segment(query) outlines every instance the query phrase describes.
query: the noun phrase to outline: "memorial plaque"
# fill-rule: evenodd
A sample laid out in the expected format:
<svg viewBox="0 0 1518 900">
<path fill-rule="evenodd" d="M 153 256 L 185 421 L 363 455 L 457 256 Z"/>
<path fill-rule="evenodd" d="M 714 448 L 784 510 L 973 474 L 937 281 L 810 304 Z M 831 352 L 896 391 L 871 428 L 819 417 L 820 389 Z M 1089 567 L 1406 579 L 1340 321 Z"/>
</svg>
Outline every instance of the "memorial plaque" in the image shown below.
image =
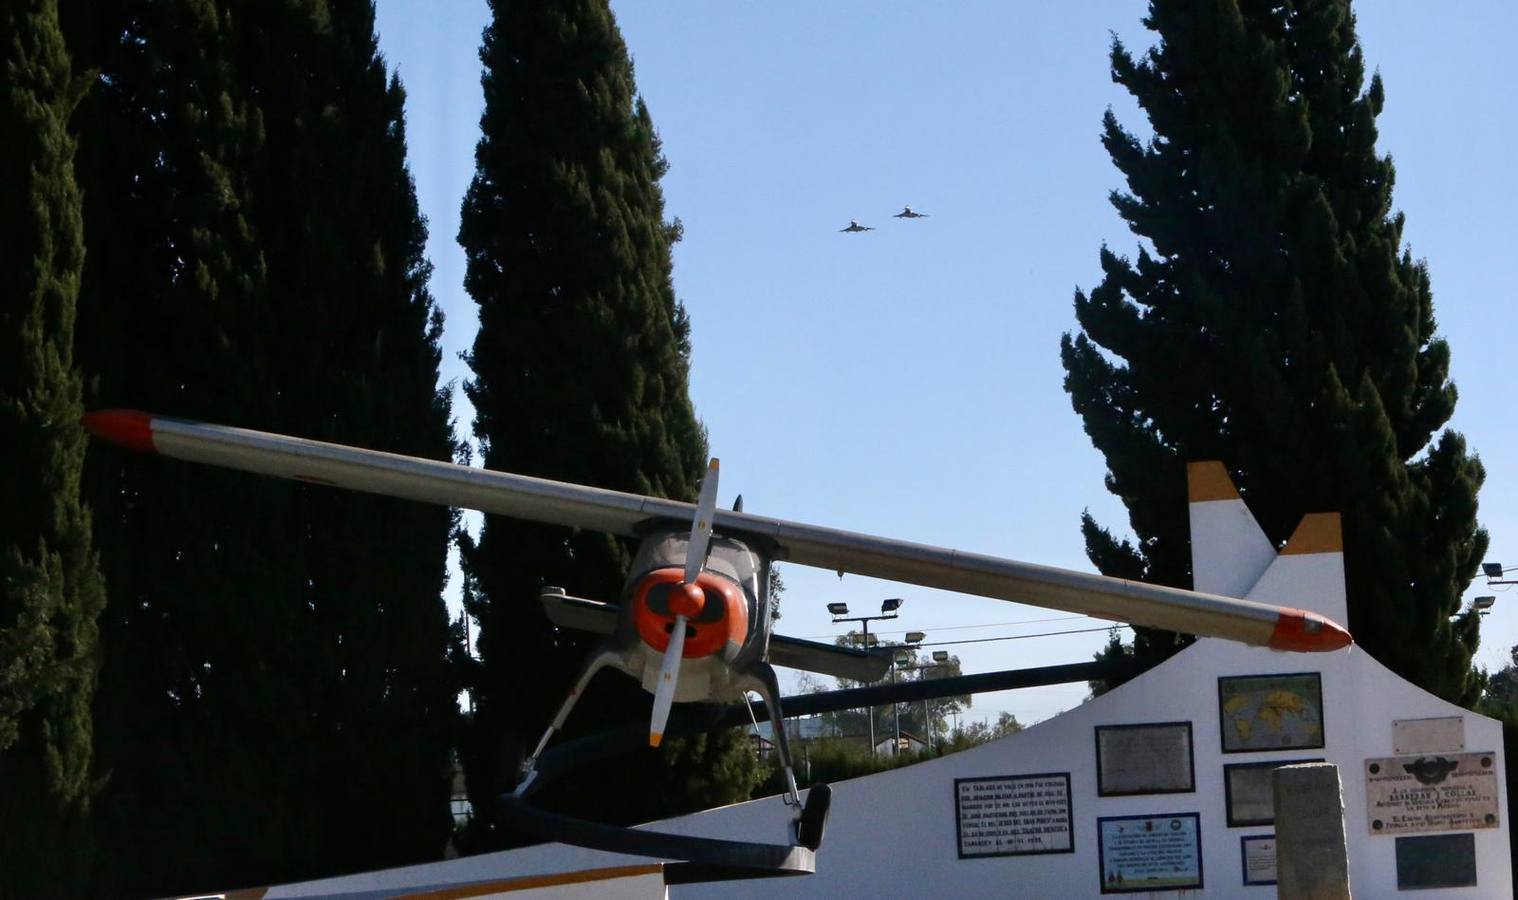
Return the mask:
<svg viewBox="0 0 1518 900">
<path fill-rule="evenodd" d="M 1476 886 L 1478 882 L 1474 838 L 1472 833 L 1418 837 L 1400 837 L 1396 839 L 1396 865 L 1399 890 L 1443 888 Z"/>
<path fill-rule="evenodd" d="M 1274 823 L 1274 802 L 1273 771 L 1280 766 L 1312 762 L 1323 762 L 1323 759 L 1294 759 L 1224 765 L 1224 773 L 1227 826 L 1234 827 L 1269 825 Z"/>
<path fill-rule="evenodd" d="M 1432 753 L 1449 753 L 1465 751 L 1463 716 L 1394 720 L 1392 724 L 1393 752 L 1397 754 Z"/>
<path fill-rule="evenodd" d="M 1370 759 L 1365 760 L 1367 819 L 1371 834 L 1392 834 L 1496 828 L 1500 822 L 1495 753 L 1437 754 Z"/>
<path fill-rule="evenodd" d="M 1071 813 L 1069 773 L 1046 773 L 1030 775 L 955 779 L 955 794 L 959 859 L 967 858 L 1073 852 L 1073 827 Z"/>
<path fill-rule="evenodd" d="M 1242 880 L 1243 885 L 1273 885 L 1277 884 L 1276 861 L 1276 838 L 1272 835 L 1241 836 Z"/>
<path fill-rule="evenodd" d="M 1101 889 L 1102 894 L 1172 890 L 1203 887 L 1202 861 L 1200 843 L 1199 814 L 1193 812 L 1160 815 L 1098 818 Z"/>
<path fill-rule="evenodd" d="M 1165 723 L 1101 726 L 1095 727 L 1098 794 L 1104 796 L 1190 792 L 1195 790 L 1191 722 Z"/>
<path fill-rule="evenodd" d="M 1246 676 L 1227 676 L 1218 678 L 1220 727 L 1223 753 L 1322 748 L 1324 744 L 1322 691 L 1320 673 L 1306 673 Z"/>
</svg>

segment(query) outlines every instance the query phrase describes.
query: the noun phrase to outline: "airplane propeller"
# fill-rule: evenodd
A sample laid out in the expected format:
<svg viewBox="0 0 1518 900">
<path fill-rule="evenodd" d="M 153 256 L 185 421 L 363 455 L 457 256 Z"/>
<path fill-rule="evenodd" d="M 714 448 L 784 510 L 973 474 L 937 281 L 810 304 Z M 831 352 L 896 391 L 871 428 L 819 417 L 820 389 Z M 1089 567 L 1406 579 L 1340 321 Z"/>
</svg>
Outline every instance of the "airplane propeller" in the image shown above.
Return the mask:
<svg viewBox="0 0 1518 900">
<path fill-rule="evenodd" d="M 687 620 L 700 614 L 705 602 L 705 591 L 696 583 L 705 565 L 711 536 L 716 500 L 719 469 L 719 460 L 713 458 L 703 479 L 691 529 L 682 581 L 670 594 L 669 607 L 675 618 L 669 641 L 663 657 L 654 698 L 649 740 L 650 746 L 660 746 L 677 687 L 680 661 L 683 655 Z"/>
</svg>

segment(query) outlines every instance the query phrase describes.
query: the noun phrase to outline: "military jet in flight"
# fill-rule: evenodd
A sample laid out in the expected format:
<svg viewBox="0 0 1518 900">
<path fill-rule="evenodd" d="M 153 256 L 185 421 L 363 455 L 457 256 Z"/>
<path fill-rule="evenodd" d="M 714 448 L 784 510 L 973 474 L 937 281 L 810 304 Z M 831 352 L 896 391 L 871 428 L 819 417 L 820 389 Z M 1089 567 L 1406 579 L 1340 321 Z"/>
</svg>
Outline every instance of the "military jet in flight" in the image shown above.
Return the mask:
<svg viewBox="0 0 1518 900">
<path fill-rule="evenodd" d="M 848 226 L 839 230 L 842 232 L 863 232 L 875 230 L 873 227 L 861 225 L 856 219 L 851 219 Z"/>
<path fill-rule="evenodd" d="M 911 219 L 928 217 L 928 214 L 926 214 L 914 211 L 910 205 L 904 207 L 903 211 L 893 216 L 895 218 L 900 218 Z"/>
</svg>

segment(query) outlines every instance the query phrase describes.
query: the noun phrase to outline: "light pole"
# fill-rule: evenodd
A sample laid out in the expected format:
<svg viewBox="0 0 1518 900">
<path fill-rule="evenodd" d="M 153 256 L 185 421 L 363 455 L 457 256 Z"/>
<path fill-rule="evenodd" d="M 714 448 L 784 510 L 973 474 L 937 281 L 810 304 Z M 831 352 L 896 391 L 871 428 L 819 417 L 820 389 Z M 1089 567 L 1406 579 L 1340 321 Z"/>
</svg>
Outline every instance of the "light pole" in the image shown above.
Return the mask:
<svg viewBox="0 0 1518 900">
<path fill-rule="evenodd" d="M 939 650 L 933 652 L 932 657 L 935 663 L 928 665 L 920 665 L 912 667 L 919 671 L 928 671 L 949 668 L 947 662 L 949 658 L 948 651 Z M 925 728 L 928 732 L 928 746 L 930 753 L 934 746 L 934 740 L 933 721 L 930 715 L 928 698 L 924 698 L 923 703 Z M 909 642 L 913 634 L 922 635 L 919 631 L 908 635 Z"/>
<path fill-rule="evenodd" d="M 894 755 L 899 756 L 901 744 L 899 701 L 893 700 L 893 722 L 895 730 L 895 736 Z M 914 661 L 916 645 L 920 643 L 925 637 L 925 633 L 918 631 L 906 632 L 905 642 L 911 650 Z M 904 663 L 905 659 L 901 650 L 897 649 L 892 652 L 891 680 L 892 684 L 896 684 L 896 674 L 898 663 Z"/>
<path fill-rule="evenodd" d="M 847 604 L 843 602 L 835 602 L 827 604 L 827 610 L 833 617 L 833 623 L 858 621 L 862 624 L 864 650 L 868 651 L 870 647 L 868 623 L 873 621 L 898 618 L 897 611 L 904 601 L 900 598 L 888 598 L 881 602 L 881 615 L 849 617 Z M 870 753 L 875 756 L 875 744 L 873 718 L 873 707 L 868 707 Z"/>
</svg>

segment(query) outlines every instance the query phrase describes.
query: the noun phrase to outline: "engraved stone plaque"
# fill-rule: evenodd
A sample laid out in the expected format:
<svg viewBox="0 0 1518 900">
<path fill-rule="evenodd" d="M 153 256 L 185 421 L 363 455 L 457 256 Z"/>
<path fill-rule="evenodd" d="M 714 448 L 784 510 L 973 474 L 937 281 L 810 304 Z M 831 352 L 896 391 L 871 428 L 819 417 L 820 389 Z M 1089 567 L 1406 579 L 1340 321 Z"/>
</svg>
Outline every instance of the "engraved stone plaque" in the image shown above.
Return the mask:
<svg viewBox="0 0 1518 900">
<path fill-rule="evenodd" d="M 1436 754 L 1365 759 L 1367 818 L 1370 833 L 1374 835 L 1497 828 L 1500 821 L 1495 753 Z"/>
<path fill-rule="evenodd" d="M 1301 759 L 1269 761 L 1224 765 L 1224 782 L 1227 826 L 1232 827 L 1269 825 L 1274 823 L 1274 799 L 1273 774 L 1275 769 L 1285 765 L 1322 762 L 1322 759 Z"/>
<path fill-rule="evenodd" d="M 1189 792 L 1195 790 L 1191 722 L 1096 726 L 1096 740 L 1098 791 L 1099 796 Z"/>
<path fill-rule="evenodd" d="M 1392 724 L 1393 752 L 1397 754 L 1434 753 L 1454 753 L 1464 751 L 1464 719 L 1460 716 L 1447 717 L 1394 720 Z"/>
</svg>

